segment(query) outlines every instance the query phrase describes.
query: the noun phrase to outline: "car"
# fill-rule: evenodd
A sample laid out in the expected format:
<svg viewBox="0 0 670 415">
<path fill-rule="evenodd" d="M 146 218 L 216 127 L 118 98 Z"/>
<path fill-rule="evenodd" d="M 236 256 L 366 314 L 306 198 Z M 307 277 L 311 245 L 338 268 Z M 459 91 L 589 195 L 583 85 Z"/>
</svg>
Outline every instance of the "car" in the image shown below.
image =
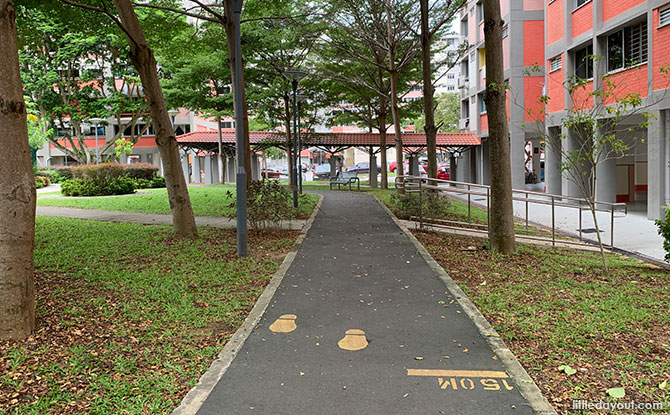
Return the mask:
<svg viewBox="0 0 670 415">
<path fill-rule="evenodd" d="M 269 167 L 269 168 L 261 170 L 261 177 L 266 178 L 266 177 L 272 179 L 281 178 L 279 177 L 283 174 L 277 169 L 273 168 Z"/>
<path fill-rule="evenodd" d="M 418 166 L 419 168 L 419 172 L 421 177 L 427 177 L 427 172 L 424 166 L 423 166 L 419 164 Z M 407 162 L 406 161 L 403 165 L 404 169 L 404 173 L 405 175 L 409 175 L 409 163 Z"/>
<path fill-rule="evenodd" d="M 438 167 L 437 176 L 438 179 L 445 180 L 450 180 L 450 169 L 448 164 L 446 165 L 442 164 L 444 165 L 439 165 L 442 167 Z"/>
<path fill-rule="evenodd" d="M 369 162 L 361 162 L 349 167 L 346 171 L 349 172 L 354 172 L 369 173 L 370 168 L 369 167 Z M 377 168 L 378 172 L 381 172 L 381 166 L 378 165 Z"/>
<path fill-rule="evenodd" d="M 330 178 L 331 174 L 331 168 L 330 164 L 319 164 L 321 165 L 316 165 L 314 168 L 314 173 L 317 179 L 320 180 L 326 180 Z"/>
</svg>

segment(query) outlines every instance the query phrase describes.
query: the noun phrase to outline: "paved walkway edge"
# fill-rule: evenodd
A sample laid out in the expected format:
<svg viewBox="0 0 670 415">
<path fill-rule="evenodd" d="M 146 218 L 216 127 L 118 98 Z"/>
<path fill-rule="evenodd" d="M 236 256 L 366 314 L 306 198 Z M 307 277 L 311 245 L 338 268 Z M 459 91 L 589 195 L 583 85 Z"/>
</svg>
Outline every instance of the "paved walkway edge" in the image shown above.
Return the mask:
<svg viewBox="0 0 670 415">
<path fill-rule="evenodd" d="M 227 342 L 215 361 L 211 364 L 209 369 L 203 374 L 196 385 L 185 396 L 178 407 L 173 411 L 171 415 L 195 415 L 226 371 L 263 315 L 287 271 L 291 265 L 315 218 L 320 210 L 324 196 L 320 196 L 319 200 L 290 251 L 286 256 L 279 268 L 273 276 L 242 325 Z"/>
<path fill-rule="evenodd" d="M 375 196 L 373 196 L 382 207 L 391 217 L 396 224 L 407 236 L 426 261 L 432 270 L 436 273 L 456 299 L 464 311 L 476 326 L 505 367 L 508 373 L 515 383 L 523 397 L 527 400 L 536 415 L 557 415 L 557 413 L 542 394 L 539 388 L 521 365 L 513 354 L 506 346 L 498 334 L 477 308 L 455 282 L 437 262 L 432 257 L 406 226 Z"/>
</svg>

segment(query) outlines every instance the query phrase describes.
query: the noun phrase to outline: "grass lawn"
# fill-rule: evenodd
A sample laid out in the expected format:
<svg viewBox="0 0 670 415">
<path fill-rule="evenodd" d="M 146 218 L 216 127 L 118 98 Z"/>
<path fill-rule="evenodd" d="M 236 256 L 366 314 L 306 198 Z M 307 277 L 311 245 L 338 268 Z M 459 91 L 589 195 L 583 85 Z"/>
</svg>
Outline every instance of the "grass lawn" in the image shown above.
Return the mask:
<svg viewBox="0 0 670 415">
<path fill-rule="evenodd" d="M 618 401 L 661 402 L 670 409 L 670 387 L 661 390 L 659 384 L 670 379 L 670 312 L 670 271 L 617 255 L 607 255 L 611 269 L 610 275 L 604 275 L 598 253 L 553 249 L 519 244 L 517 254 L 509 258 L 493 257 L 482 247 L 482 240 L 441 234 L 416 232 L 416 236 L 453 279 L 458 283 L 496 329 L 559 413 L 584 414 L 593 412 L 570 411 L 573 399 L 585 399 L 593 402 L 613 400 L 605 393 L 608 388 L 624 387 L 626 396 Z M 557 369 L 565 364 L 578 371 L 570 376 Z M 625 413 L 653 413 L 640 411 L 630 411 Z"/>
<path fill-rule="evenodd" d="M 239 327 L 295 240 L 297 233 L 289 231 L 249 232 L 249 257 L 242 259 L 236 257 L 236 241 L 234 230 L 201 228 L 199 240 L 178 240 L 169 227 L 123 224 L 37 216 L 35 264 L 37 329 L 30 338 L 21 342 L 0 341 L 0 413 L 15 414 L 141 414 L 169 413 L 197 381 L 235 330 Z"/>
<path fill-rule="evenodd" d="M 41 206 L 57 206 L 93 209 L 165 214 L 171 214 L 166 189 L 152 189 L 150 190 L 142 190 L 139 194 L 118 196 L 87 197 L 47 198 L 38 197 L 37 204 Z M 220 186 L 189 186 L 189 193 L 195 216 L 231 217 L 235 215 L 235 208 L 231 206 L 235 199 L 235 188 Z M 305 219 L 310 215 L 318 201 L 318 195 L 303 194 L 297 215 L 301 219 Z"/>
</svg>

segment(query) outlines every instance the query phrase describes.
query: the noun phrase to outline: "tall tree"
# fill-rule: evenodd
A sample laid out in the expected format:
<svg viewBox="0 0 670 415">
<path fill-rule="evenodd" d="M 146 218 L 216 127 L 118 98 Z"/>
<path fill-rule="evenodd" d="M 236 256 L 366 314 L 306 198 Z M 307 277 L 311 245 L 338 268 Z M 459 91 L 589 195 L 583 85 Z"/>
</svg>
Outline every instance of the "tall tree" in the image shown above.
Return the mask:
<svg viewBox="0 0 670 415">
<path fill-rule="evenodd" d="M 485 101 L 488 112 L 491 183 L 491 202 L 489 212 L 490 221 L 489 236 L 491 251 L 495 253 L 512 254 L 515 250 L 514 223 L 510 159 L 510 140 L 507 120 L 506 99 L 506 85 L 504 74 L 502 38 L 502 30 L 504 23 L 501 17 L 499 0 L 483 0 L 486 69 L 486 80 Z"/>
<path fill-rule="evenodd" d="M 15 20 L 15 8 L 12 0 L 0 0 L 0 49 L 0 135 L 3 141 L 3 160 L 0 166 L 0 339 L 22 339 L 29 336 L 35 325 L 33 263 L 36 192 L 32 169 L 28 139 L 26 106 L 23 95 L 23 87 L 20 75 Z"/>
<path fill-rule="evenodd" d="M 130 0 L 114 0 L 116 15 L 102 2 L 100 7 L 85 3 L 80 3 L 69 0 L 62 0 L 64 3 L 103 13 L 109 17 L 126 35 L 129 45 L 129 57 L 140 77 L 145 95 L 148 101 L 150 114 L 153 121 L 156 137 L 156 142 L 163 161 L 167 192 L 173 220 L 173 226 L 178 236 L 193 238 L 197 237 L 197 229 L 183 172 L 176 138 L 159 81 L 156 61 L 153 51 L 148 45 L 138 18 Z"/>
<path fill-rule="evenodd" d="M 430 6 L 428 0 L 420 0 L 421 30 L 420 34 L 422 57 L 422 77 L 423 91 L 426 143 L 428 166 L 427 173 L 429 178 L 437 178 L 437 158 L 436 137 L 439 128 L 435 123 L 435 116 L 433 75 L 432 54 L 431 49 L 434 37 L 451 21 L 460 8 L 466 2 L 462 0 L 437 0 Z M 453 60 L 452 67 L 457 61 Z"/>
</svg>

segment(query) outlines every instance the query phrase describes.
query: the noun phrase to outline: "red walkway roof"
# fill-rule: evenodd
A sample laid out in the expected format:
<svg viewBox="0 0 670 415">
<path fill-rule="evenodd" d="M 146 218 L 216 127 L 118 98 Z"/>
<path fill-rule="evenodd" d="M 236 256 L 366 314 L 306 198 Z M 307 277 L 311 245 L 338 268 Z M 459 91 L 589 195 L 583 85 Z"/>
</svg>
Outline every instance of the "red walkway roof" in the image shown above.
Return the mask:
<svg viewBox="0 0 670 415">
<path fill-rule="evenodd" d="M 302 136 L 303 146 L 353 147 L 379 146 L 380 142 L 379 133 L 310 133 Z M 481 139 L 472 133 L 437 133 L 437 147 L 477 146 L 481 144 Z M 177 141 L 183 145 L 213 144 L 218 143 L 218 135 L 216 131 L 202 132 L 197 131 L 178 136 Z M 270 132 L 250 132 L 250 141 L 251 145 L 268 144 L 279 144 L 285 142 L 285 137 L 282 133 Z M 426 138 L 425 133 L 402 133 L 403 147 L 422 147 L 426 145 Z M 227 144 L 235 144 L 235 132 L 225 131 L 222 135 L 222 143 Z M 386 140 L 389 147 L 394 145 L 395 141 L 394 134 L 388 132 Z"/>
</svg>

